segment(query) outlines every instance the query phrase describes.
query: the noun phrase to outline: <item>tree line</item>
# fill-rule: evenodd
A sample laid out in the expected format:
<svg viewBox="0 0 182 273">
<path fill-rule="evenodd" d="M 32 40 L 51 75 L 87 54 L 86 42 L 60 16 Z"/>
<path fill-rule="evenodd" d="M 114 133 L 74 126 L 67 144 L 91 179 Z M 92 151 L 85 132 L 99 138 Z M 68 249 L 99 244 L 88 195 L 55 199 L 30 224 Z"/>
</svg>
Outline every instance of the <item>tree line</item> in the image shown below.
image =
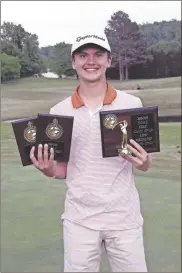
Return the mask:
<svg viewBox="0 0 182 273">
<path fill-rule="evenodd" d="M 181 75 L 181 21 L 175 20 L 141 24 L 132 21 L 127 14 L 122 11 L 118 11 L 112 15 L 105 28 L 105 33 L 111 46 L 113 58 L 112 65 L 107 71 L 107 78 L 124 80 L 142 78 L 153 78 L 179 76 Z M 59 75 L 73 76 L 76 72 L 72 69 L 70 53 L 71 49 L 71 44 L 60 42 L 53 46 L 39 47 L 38 35 L 27 32 L 21 24 L 17 25 L 11 22 L 4 22 L 1 28 L 1 80 L 3 81 L 25 77 L 33 76 L 35 74 L 41 74 L 49 69 Z"/>
</svg>

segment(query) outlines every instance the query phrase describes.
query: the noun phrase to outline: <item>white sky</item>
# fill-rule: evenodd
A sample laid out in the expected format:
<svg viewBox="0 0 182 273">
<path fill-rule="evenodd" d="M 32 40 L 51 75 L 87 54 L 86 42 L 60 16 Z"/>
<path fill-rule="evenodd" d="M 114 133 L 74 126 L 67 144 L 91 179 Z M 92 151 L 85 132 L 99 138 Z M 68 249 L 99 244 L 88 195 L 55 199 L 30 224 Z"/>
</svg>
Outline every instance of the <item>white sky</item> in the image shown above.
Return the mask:
<svg viewBox="0 0 182 273">
<path fill-rule="evenodd" d="M 102 32 L 106 26 L 108 21 L 113 13 L 120 10 L 128 14 L 131 20 L 140 23 L 176 19 L 181 21 L 181 1 L 73 1 L 1 1 L 1 24 L 5 21 L 9 21 L 23 26 L 26 31 L 37 34 L 39 38 L 39 42 L 40 46 L 56 45 L 56 43 L 63 42 L 72 43 L 75 38 L 83 33 L 87 33 L 90 31 Z"/>
</svg>

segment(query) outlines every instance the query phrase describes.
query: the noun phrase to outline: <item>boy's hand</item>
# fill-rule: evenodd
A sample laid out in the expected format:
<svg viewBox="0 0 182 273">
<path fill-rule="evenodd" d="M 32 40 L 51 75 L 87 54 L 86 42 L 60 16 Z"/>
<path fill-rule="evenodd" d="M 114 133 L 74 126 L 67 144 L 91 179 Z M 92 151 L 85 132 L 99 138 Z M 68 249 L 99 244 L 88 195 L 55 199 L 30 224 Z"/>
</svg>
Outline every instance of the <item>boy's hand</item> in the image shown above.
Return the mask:
<svg viewBox="0 0 182 273">
<path fill-rule="evenodd" d="M 50 156 L 48 159 L 48 145 L 46 144 L 44 145 L 44 149 L 42 144 L 39 144 L 38 147 L 38 160 L 36 159 L 34 154 L 35 150 L 35 146 L 33 146 L 30 152 L 30 158 L 32 162 L 36 168 L 43 172 L 46 172 L 52 169 L 54 165 L 54 151 L 52 147 L 50 150 Z"/>
<path fill-rule="evenodd" d="M 130 142 L 134 147 L 128 144 L 127 147 L 131 152 L 131 153 L 135 155 L 135 156 L 130 155 L 125 157 L 124 157 L 127 161 L 132 163 L 135 168 L 142 171 L 147 171 L 150 166 L 150 157 L 148 153 L 135 141 L 131 139 Z"/>
</svg>

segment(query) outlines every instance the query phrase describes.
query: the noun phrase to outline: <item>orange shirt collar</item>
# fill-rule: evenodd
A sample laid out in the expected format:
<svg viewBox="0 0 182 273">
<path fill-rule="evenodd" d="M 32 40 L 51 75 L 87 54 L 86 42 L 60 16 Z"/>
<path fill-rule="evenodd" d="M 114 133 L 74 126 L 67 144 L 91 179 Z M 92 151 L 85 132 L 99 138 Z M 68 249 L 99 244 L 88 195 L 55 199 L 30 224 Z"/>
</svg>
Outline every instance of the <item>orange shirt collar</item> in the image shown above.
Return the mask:
<svg viewBox="0 0 182 273">
<path fill-rule="evenodd" d="M 116 97 L 117 95 L 116 91 L 107 81 L 107 88 L 104 100 L 103 105 L 106 105 L 111 104 Z M 84 106 L 84 103 L 81 98 L 78 92 L 78 91 L 80 87 L 81 86 L 77 86 L 75 91 L 73 93 L 71 97 L 72 104 L 74 108 L 81 108 L 79 107 Z"/>
</svg>

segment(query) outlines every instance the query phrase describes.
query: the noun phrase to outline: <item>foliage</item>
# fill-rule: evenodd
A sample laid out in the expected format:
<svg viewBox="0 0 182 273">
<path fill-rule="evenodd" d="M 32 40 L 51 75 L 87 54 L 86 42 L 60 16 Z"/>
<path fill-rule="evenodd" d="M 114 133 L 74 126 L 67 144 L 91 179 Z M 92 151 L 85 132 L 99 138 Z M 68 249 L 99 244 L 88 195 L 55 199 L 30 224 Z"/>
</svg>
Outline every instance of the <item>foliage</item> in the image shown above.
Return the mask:
<svg viewBox="0 0 182 273">
<path fill-rule="evenodd" d="M 134 79 L 145 78 L 153 78 L 168 77 L 181 76 L 181 21 L 172 20 L 168 22 L 164 21 L 160 22 L 154 22 L 153 24 L 149 24 L 139 25 L 139 29 L 143 40 L 147 45 L 147 51 L 148 57 L 143 63 L 136 60 L 134 60 L 133 65 L 129 65 L 129 70 L 130 78 Z M 116 61 L 113 66 L 113 67 L 109 69 L 107 73 L 107 77 L 117 79 L 122 76 L 118 73 L 119 65 Z M 137 57 L 144 56 L 138 50 Z M 123 73 L 122 78 L 124 78 L 124 68 Z M 128 51 L 131 52 L 131 47 Z"/>
<path fill-rule="evenodd" d="M 2 53 L 6 53 L 7 55 L 16 56 L 19 60 L 21 66 L 20 75 L 23 76 L 31 76 L 34 74 L 40 73 L 43 68 L 44 68 L 42 59 L 39 53 L 39 49 L 38 36 L 34 34 L 28 33 L 20 24 L 16 25 L 10 22 L 4 22 L 4 23 L 1 27 L 1 33 Z"/>
<path fill-rule="evenodd" d="M 174 20 L 150 23 L 139 25 L 131 20 L 128 15 L 122 11 L 118 11 L 112 15 L 105 28 L 105 32 L 111 45 L 113 57 L 112 67 L 108 69 L 106 74 L 107 78 L 118 79 L 123 79 L 153 78 L 181 76 L 181 21 Z M 5 22 L 1 27 L 1 52 L 9 56 L 17 57 L 20 65 L 20 77 L 27 77 L 36 74 L 40 74 L 48 70 L 55 72 L 61 77 L 62 75 L 71 76 L 76 75 L 76 71 L 72 69 L 71 60 L 71 44 L 63 42 L 39 48 L 39 44 L 37 35 L 29 33 L 20 25 L 9 22 Z M 13 76 L 11 71 L 8 79 Z"/>
<path fill-rule="evenodd" d="M 145 36 L 148 44 L 150 46 L 157 44 L 160 41 L 175 41 L 179 43 L 180 45 L 181 41 L 181 21 L 173 20 L 169 21 L 164 21 L 151 23 L 147 23 L 142 25 L 139 25 L 141 33 Z"/>
<path fill-rule="evenodd" d="M 1 79 L 3 82 L 8 80 L 12 80 L 20 78 L 20 72 L 21 66 L 18 57 L 10 56 L 5 53 L 1 53 Z"/>
<path fill-rule="evenodd" d="M 138 25 L 134 22 L 132 22 L 127 14 L 121 11 L 118 11 L 112 15 L 105 30 L 107 36 L 112 50 L 115 64 L 119 64 L 119 68 L 120 80 L 124 78 L 124 67 L 126 70 L 126 79 L 128 79 L 128 68 L 133 65 L 139 63 L 145 63 L 147 59 L 152 58 L 147 50 L 147 44 L 143 36 L 140 32 Z"/>
<path fill-rule="evenodd" d="M 50 70 L 54 72 L 61 77 L 61 75 L 71 76 L 75 75 L 75 71 L 72 69 L 71 56 L 71 44 L 67 44 L 64 42 L 60 42 L 62 43 L 59 43 L 54 46 L 43 47 L 40 52 L 47 58 L 46 65 Z"/>
<path fill-rule="evenodd" d="M 69 73 L 73 74 L 73 72 L 71 60 L 71 44 L 67 44 L 64 42 L 57 44 L 53 47 L 53 53 L 52 51 L 53 57 L 52 56 L 53 60 L 52 70 L 60 76 L 63 74 L 68 74 L 69 76 Z"/>
</svg>

